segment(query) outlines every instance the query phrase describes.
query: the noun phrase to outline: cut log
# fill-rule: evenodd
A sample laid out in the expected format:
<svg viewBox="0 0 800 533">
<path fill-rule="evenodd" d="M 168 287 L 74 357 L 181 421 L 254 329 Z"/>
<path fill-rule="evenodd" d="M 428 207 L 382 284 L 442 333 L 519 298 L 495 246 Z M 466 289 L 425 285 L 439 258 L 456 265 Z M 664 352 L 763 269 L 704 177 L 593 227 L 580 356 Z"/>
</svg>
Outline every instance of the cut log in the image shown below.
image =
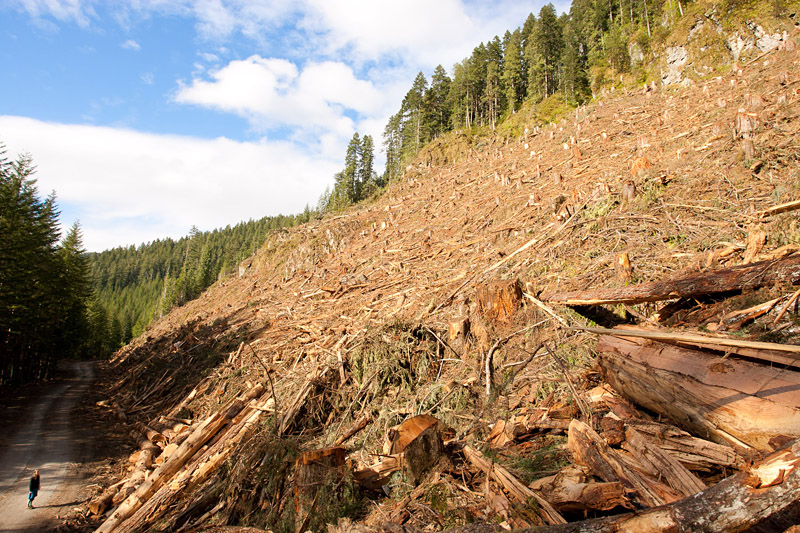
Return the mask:
<svg viewBox="0 0 800 533">
<path fill-rule="evenodd" d="M 251 434 L 264 411 L 258 407 L 267 403 L 262 399 L 252 400 L 247 407 L 234 417 L 230 427 L 218 438 L 214 444 L 209 446 L 199 458 L 194 458 L 183 467 L 181 471 L 165 484 L 124 522 L 117 527 L 116 532 L 121 533 L 144 531 L 167 511 L 182 494 L 191 493 L 209 478 L 212 473 L 227 459 L 240 442 Z M 262 389 L 253 389 L 244 398 L 248 398 Z"/>
<path fill-rule="evenodd" d="M 753 289 L 778 283 L 800 284 L 800 255 L 773 261 L 763 261 L 727 268 L 704 271 L 680 278 L 633 285 L 625 287 L 602 289 L 591 291 L 550 292 L 542 294 L 541 299 L 548 302 L 573 306 L 626 303 L 633 304 L 658 301 L 677 298 L 705 296 L 718 293 Z"/>
<path fill-rule="evenodd" d="M 118 504 L 123 501 L 129 496 L 145 481 L 147 474 L 153 463 L 153 458 L 157 449 L 153 444 L 148 441 L 149 447 L 143 449 L 138 451 L 138 456 L 132 472 L 129 477 L 112 497 L 113 504 Z"/>
<path fill-rule="evenodd" d="M 113 502 L 113 498 L 125 482 L 124 480 L 111 485 L 107 488 L 99 495 L 93 499 L 91 501 L 89 505 L 89 512 L 96 516 L 102 515 L 108 508 L 110 508 Z"/>
<path fill-rule="evenodd" d="M 673 495 L 654 480 L 646 478 L 643 474 L 633 468 L 631 463 L 636 464 L 632 460 L 625 458 L 623 454 L 613 449 L 588 425 L 578 420 L 571 420 L 568 436 L 568 445 L 576 463 L 588 467 L 594 475 L 607 482 L 619 482 L 633 492 L 632 500 L 642 507 L 651 507 L 664 504 L 679 499 L 678 495 Z"/>
<path fill-rule="evenodd" d="M 135 428 L 152 443 L 161 446 L 165 446 L 168 440 L 163 434 L 148 426 L 140 422 L 136 422 L 134 425 Z"/>
<path fill-rule="evenodd" d="M 463 451 L 467 460 L 490 476 L 501 485 L 514 499 L 523 504 L 527 504 L 529 499 L 534 499 L 540 507 L 540 513 L 545 522 L 549 524 L 563 524 L 567 522 L 561 515 L 550 503 L 537 493 L 522 483 L 503 467 L 485 458 L 481 452 L 465 444 Z"/>
<path fill-rule="evenodd" d="M 721 533 L 735 531 L 783 531 L 800 520 L 800 441 L 795 441 L 792 445 L 771 455 L 755 465 L 747 472 L 740 472 L 693 496 L 679 500 L 671 504 L 632 513 L 550 527 L 542 530 L 551 533 L 596 533 L 658 531 Z"/>
<path fill-rule="evenodd" d="M 748 362 L 714 357 L 694 350 L 636 339 L 602 336 L 598 343 L 598 363 L 607 382 L 619 392 L 637 404 L 669 418 L 690 432 L 716 442 L 729 445 L 746 455 L 753 450 L 771 452 L 787 438 L 800 438 L 800 374 L 790 370 L 782 370 Z"/>
<path fill-rule="evenodd" d="M 564 469 L 556 475 L 534 481 L 529 487 L 534 490 L 547 495 L 547 500 L 560 512 L 606 511 L 618 508 L 634 509 L 627 496 L 624 486 L 618 482 L 592 482 L 581 468 L 573 465 Z"/>
<path fill-rule="evenodd" d="M 321 488 L 331 489 L 339 485 L 346 472 L 345 460 L 346 450 L 342 447 L 333 447 L 301 453 L 295 464 L 294 485 L 295 520 L 296 531 L 301 532 L 306 530 L 308 522 L 313 515 L 316 502 Z M 333 497 L 332 493 L 326 497 Z"/>
<path fill-rule="evenodd" d="M 168 460 L 157 468 L 140 487 L 123 502 L 116 510 L 96 531 L 100 533 L 112 531 L 134 513 L 168 480 L 209 440 L 243 408 L 244 404 L 239 400 L 235 400 L 226 407 L 210 416 L 192 432 L 191 436 L 176 450 Z"/>
</svg>

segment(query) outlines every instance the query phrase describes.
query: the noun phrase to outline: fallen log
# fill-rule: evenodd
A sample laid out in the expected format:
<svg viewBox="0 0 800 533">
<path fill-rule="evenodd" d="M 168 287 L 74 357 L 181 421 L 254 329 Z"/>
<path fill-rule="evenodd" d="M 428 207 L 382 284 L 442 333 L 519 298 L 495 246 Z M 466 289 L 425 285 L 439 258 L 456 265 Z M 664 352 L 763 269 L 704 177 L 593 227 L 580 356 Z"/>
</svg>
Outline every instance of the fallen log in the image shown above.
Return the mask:
<svg viewBox="0 0 800 533">
<path fill-rule="evenodd" d="M 125 482 L 125 479 L 108 487 L 99 495 L 93 499 L 91 501 L 88 508 L 90 513 L 96 516 L 102 515 L 112 505 L 114 497 Z"/>
<path fill-rule="evenodd" d="M 134 425 L 135 429 L 141 433 L 147 439 L 154 444 L 163 447 L 168 441 L 167 437 L 158 431 L 140 422 L 135 422 Z"/>
<path fill-rule="evenodd" d="M 734 449 L 728 446 L 695 437 L 684 431 L 674 426 L 641 420 L 632 420 L 628 419 L 624 422 L 638 432 L 647 435 L 658 443 L 658 447 L 668 453 L 675 458 L 690 471 L 710 472 L 712 468 L 724 467 L 737 468 L 744 466 L 744 459 L 736 453 Z"/>
<path fill-rule="evenodd" d="M 648 342 L 639 339 L 604 336 L 598 340 L 598 363 L 607 382 L 624 396 L 639 405 L 669 418 L 688 431 L 713 441 L 731 446 L 742 454 L 749 455 L 752 451 L 771 452 L 788 438 L 800 438 L 800 374 L 790 370 L 783 370 L 753 363 L 710 356 L 702 352 L 665 344 Z"/>
<path fill-rule="evenodd" d="M 686 297 L 695 297 L 726 292 L 746 290 L 782 283 L 796 284 L 800 282 L 800 255 L 795 255 L 784 259 L 771 261 L 763 261 L 726 268 L 703 271 L 685 277 L 621 287 L 584 291 L 552 292 L 542 294 L 540 299 L 552 303 L 574 306 L 609 304 L 634 304 Z"/>
<path fill-rule="evenodd" d="M 338 446 L 342 444 L 366 427 L 368 423 L 372 422 L 372 417 L 369 415 L 365 415 L 349 428 L 345 433 L 338 437 L 334 443 L 334 446 Z"/>
<path fill-rule="evenodd" d="M 539 504 L 541 517 L 549 524 L 563 524 L 567 522 L 556 509 L 546 500 L 521 482 L 503 467 L 485 458 L 481 452 L 466 444 L 462 450 L 467 460 L 497 481 L 514 499 L 523 504 L 527 504 L 529 499 L 533 499 Z"/>
<path fill-rule="evenodd" d="M 772 454 L 748 470 L 729 477 L 699 493 L 666 505 L 626 514 L 538 529 L 539 532 L 558 533 L 606 533 L 628 531 L 658 531 L 719 533 L 735 531 L 783 531 L 800 521 L 800 441 L 795 441 L 787 447 Z"/>
<path fill-rule="evenodd" d="M 800 366 L 800 346 L 757 341 L 750 341 L 727 337 L 702 335 L 694 333 L 681 333 L 657 330 L 648 330 L 631 327 L 613 329 L 590 327 L 574 328 L 594 334 L 647 339 L 668 343 L 740 354 L 750 358 L 792 366 L 796 365 Z"/>
</svg>

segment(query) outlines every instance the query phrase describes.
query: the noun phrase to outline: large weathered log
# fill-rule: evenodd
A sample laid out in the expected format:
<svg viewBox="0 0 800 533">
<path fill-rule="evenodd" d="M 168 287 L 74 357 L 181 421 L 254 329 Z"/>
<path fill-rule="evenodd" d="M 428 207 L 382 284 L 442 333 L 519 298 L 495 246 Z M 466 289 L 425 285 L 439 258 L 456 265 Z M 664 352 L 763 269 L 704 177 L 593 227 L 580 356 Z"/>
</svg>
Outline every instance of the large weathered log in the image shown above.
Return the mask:
<svg viewBox="0 0 800 533">
<path fill-rule="evenodd" d="M 240 400 L 235 400 L 226 407 L 210 416 L 192 432 L 191 436 L 172 454 L 168 460 L 158 467 L 142 485 L 121 504 L 112 514 L 96 531 L 100 533 L 112 531 L 134 513 L 167 481 L 210 439 L 242 409 L 244 405 Z"/>
<path fill-rule="evenodd" d="M 632 459 L 627 458 L 621 453 L 613 449 L 588 425 L 578 420 L 571 420 L 568 436 L 568 445 L 576 463 L 588 467 L 597 477 L 607 482 L 619 482 L 632 491 L 632 500 L 643 507 L 650 507 L 664 504 L 681 498 L 678 494 L 672 492 L 654 479 L 648 479 L 631 464 Z"/>
<path fill-rule="evenodd" d="M 653 531 L 722 533 L 744 531 L 783 531 L 800 520 L 800 441 L 795 441 L 792 445 L 771 455 L 755 465 L 747 472 L 738 473 L 697 494 L 666 505 L 626 514 L 539 529 L 538 532 L 559 533 L 599 533 Z"/>
<path fill-rule="evenodd" d="M 710 440 L 732 446 L 743 454 L 753 450 L 771 452 L 788 438 L 800 438 L 800 374 L 793 371 L 774 368 L 743 361 L 714 357 L 704 353 L 675 346 L 636 339 L 605 336 L 598 341 L 599 364 L 607 382 L 622 394 L 641 406 L 668 417 L 685 429 Z"/>
<path fill-rule="evenodd" d="M 465 444 L 463 451 L 465 456 L 468 461 L 485 472 L 502 485 L 505 490 L 515 499 L 522 504 L 527 504 L 529 499 L 533 499 L 539 504 L 542 517 L 548 524 L 563 524 L 567 522 L 554 507 L 546 500 L 521 482 L 503 467 L 485 458 L 481 452 Z"/>
<path fill-rule="evenodd" d="M 800 346 L 795 345 L 743 340 L 735 338 L 656 330 L 648 330 L 630 327 L 622 327 L 614 329 L 589 327 L 575 329 L 598 334 L 647 339 L 690 347 L 696 347 L 739 354 L 751 358 L 792 366 L 800 364 Z"/>
<path fill-rule="evenodd" d="M 723 467 L 738 468 L 744 465 L 744 459 L 736 453 L 734 449 L 729 446 L 713 442 L 695 437 L 675 426 L 641 420 L 624 420 L 627 425 L 657 441 L 659 448 L 665 451 L 675 458 L 689 470 L 707 472 L 714 468 Z"/>
<path fill-rule="evenodd" d="M 740 290 L 753 289 L 778 283 L 800 284 L 800 255 L 795 255 L 784 259 L 771 261 L 764 261 L 720 269 L 710 270 L 675 279 L 645 283 L 623 287 L 584 291 L 554 292 L 542 294 L 541 299 L 549 302 L 573 306 L 623 303 L 632 304 L 657 301 L 683 297 L 694 297 Z"/>
</svg>

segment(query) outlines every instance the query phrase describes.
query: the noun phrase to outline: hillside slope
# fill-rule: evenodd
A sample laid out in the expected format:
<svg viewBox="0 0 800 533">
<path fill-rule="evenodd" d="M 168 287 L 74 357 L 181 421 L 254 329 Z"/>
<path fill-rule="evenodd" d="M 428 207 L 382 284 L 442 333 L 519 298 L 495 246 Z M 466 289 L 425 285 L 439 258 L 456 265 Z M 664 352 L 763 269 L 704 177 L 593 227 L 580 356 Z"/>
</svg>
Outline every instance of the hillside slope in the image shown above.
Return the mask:
<svg viewBox="0 0 800 533">
<path fill-rule="evenodd" d="M 431 146 L 376 203 L 274 234 L 254 257 L 241 265 L 239 276 L 218 282 L 197 299 L 171 313 L 115 355 L 106 371 L 110 383 L 97 396 L 125 413 L 127 420 L 147 423 L 161 417 L 200 420 L 258 383 L 274 393 L 275 416 L 266 416 L 214 476 L 149 522 L 150 529 L 174 530 L 202 517 L 203 522 L 287 530 L 295 528 L 291 479 L 297 454 L 332 445 L 351 425 L 365 417 L 368 425 L 347 442 L 349 459 L 355 466 L 373 463 L 389 428 L 418 413 L 435 415 L 450 436 L 467 443 L 483 443 L 493 421 L 546 404 L 579 416 L 570 388 L 590 389 L 600 379 L 593 367 L 594 336 L 566 327 L 589 323 L 574 311 L 558 308 L 559 321 L 530 302 L 494 320 L 480 300 L 492 280 L 517 280 L 533 298 L 546 291 L 620 286 L 743 261 L 753 234 L 765 232 L 767 242 L 748 261 L 800 243 L 796 214 L 759 218 L 759 211 L 800 197 L 800 54 L 790 44 L 737 67 L 729 75 L 686 86 L 618 91 L 547 126 L 528 125 L 519 138 L 487 137 L 474 142 L 463 132 L 450 133 L 444 149 Z M 420 502 L 405 509 L 409 525 L 442 528 L 494 517 L 485 511 L 479 480 L 465 477 L 465 466 L 449 464 L 417 493 L 404 477 L 392 479 L 393 495 L 352 490 L 319 507 L 307 527 L 318 530 L 342 514 L 367 525 L 385 522 L 404 498 Z M 520 472 L 554 473 L 569 460 L 562 436 L 546 434 L 494 456 Z M 654 304 L 639 304 L 593 320 L 606 324 L 644 319 L 658 310 Z M 780 342 L 796 342 L 797 327 L 783 328 Z M 625 253 L 632 266 L 629 275 L 614 266 Z M 747 307 L 754 295 L 744 295 L 725 305 Z M 494 379 L 487 386 L 485 368 L 494 369 Z M 566 374 L 557 361 L 571 365 Z"/>
</svg>

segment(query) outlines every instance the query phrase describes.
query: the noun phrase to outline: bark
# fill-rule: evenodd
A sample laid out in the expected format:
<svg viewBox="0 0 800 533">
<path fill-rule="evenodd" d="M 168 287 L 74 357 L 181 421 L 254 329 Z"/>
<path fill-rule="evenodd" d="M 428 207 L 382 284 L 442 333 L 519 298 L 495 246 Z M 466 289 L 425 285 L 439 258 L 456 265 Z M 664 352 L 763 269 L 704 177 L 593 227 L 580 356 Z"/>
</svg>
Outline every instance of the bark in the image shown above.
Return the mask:
<svg viewBox="0 0 800 533">
<path fill-rule="evenodd" d="M 345 460 L 346 450 L 342 447 L 333 447 L 303 453 L 296 462 L 294 476 L 294 494 L 296 531 L 300 532 L 305 531 L 307 525 L 314 513 L 314 508 L 321 490 L 334 490 L 340 483 L 346 472 Z"/>
<path fill-rule="evenodd" d="M 690 432 L 716 442 L 728 445 L 746 455 L 754 451 L 771 452 L 788 438 L 800 438 L 800 376 L 795 372 L 742 361 L 714 357 L 701 352 L 664 344 L 647 342 L 636 339 L 605 336 L 598 341 L 599 365 L 607 382 L 619 392 L 637 404 L 669 418 Z"/>
<path fill-rule="evenodd" d="M 585 291 L 553 292 L 543 294 L 541 299 L 548 302 L 573 306 L 626 303 L 633 304 L 685 297 L 696 297 L 719 293 L 752 289 L 779 283 L 796 284 L 800 282 L 800 254 L 780 260 L 764 261 L 726 268 L 705 271 L 680 278 L 646 283 L 624 287 Z"/>
</svg>

